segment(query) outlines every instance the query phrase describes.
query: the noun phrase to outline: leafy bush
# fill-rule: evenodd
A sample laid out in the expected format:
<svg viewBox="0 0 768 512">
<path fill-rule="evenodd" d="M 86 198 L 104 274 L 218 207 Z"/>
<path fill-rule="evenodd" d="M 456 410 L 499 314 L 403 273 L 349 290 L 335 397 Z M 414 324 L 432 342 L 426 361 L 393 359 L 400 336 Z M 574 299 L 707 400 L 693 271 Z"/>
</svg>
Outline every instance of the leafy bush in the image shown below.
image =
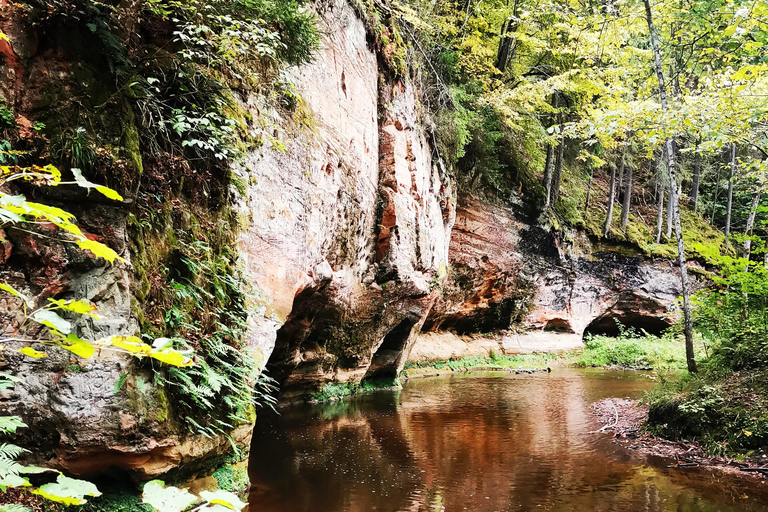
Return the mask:
<svg viewBox="0 0 768 512">
<path fill-rule="evenodd" d="M 700 440 L 712 453 L 720 455 L 741 451 L 768 447 L 768 338 L 768 318 L 765 308 L 768 297 L 768 272 L 761 262 L 751 262 L 742 258 L 719 257 L 721 275 L 715 278 L 715 288 L 702 290 L 695 297 L 695 322 L 698 329 L 710 343 L 711 349 L 710 357 L 699 365 L 699 372 L 695 375 L 686 375 L 678 382 L 667 382 L 645 398 L 650 406 L 648 422 L 650 430 L 665 437 Z"/>
</svg>

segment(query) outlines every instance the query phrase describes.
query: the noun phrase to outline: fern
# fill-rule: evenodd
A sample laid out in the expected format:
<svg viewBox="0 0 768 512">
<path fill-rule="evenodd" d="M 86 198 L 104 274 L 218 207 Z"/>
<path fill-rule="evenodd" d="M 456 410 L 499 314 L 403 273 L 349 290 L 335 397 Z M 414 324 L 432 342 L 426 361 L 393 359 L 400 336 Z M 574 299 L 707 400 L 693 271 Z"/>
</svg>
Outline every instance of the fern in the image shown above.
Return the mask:
<svg viewBox="0 0 768 512">
<path fill-rule="evenodd" d="M 28 426 L 17 416 L 0 416 L 0 433 L 15 433 L 18 428 L 22 428 Z"/>
<path fill-rule="evenodd" d="M 12 388 L 15 382 L 17 382 L 20 380 L 19 378 L 4 372 L 0 372 L 0 391 Z"/>
<path fill-rule="evenodd" d="M 27 450 L 16 445 L 11 444 L 7 443 L 0 443 L 0 460 L 4 459 L 9 460 L 14 460 Z"/>
<path fill-rule="evenodd" d="M 24 470 L 24 466 L 13 460 L 7 459 L 0 456 L 0 485 L 9 485 L 4 482 L 9 476 L 17 476 Z"/>
</svg>

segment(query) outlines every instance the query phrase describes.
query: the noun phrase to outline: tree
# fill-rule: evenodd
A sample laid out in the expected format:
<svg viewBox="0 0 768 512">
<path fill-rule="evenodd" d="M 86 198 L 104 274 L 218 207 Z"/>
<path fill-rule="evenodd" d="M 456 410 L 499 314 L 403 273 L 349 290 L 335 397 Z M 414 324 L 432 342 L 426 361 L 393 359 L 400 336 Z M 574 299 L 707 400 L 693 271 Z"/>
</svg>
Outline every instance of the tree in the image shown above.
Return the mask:
<svg viewBox="0 0 768 512">
<path fill-rule="evenodd" d="M 687 275 L 684 240 L 680 218 L 679 206 L 675 200 L 672 211 L 675 232 L 677 240 L 678 254 L 678 260 L 681 276 L 681 284 L 683 301 L 684 327 L 687 365 L 689 372 L 697 372 L 693 348 L 693 337 L 691 309 Z M 668 107 L 665 78 L 663 73 L 661 52 L 659 46 L 658 36 L 654 25 L 652 12 L 649 0 L 644 0 L 646 18 L 654 56 L 654 67 L 658 82 L 660 100 L 663 114 L 667 114 Z M 666 152 L 667 171 L 670 183 L 670 190 L 676 190 L 677 184 L 675 164 L 674 138 L 669 134 L 664 145 Z"/>
</svg>

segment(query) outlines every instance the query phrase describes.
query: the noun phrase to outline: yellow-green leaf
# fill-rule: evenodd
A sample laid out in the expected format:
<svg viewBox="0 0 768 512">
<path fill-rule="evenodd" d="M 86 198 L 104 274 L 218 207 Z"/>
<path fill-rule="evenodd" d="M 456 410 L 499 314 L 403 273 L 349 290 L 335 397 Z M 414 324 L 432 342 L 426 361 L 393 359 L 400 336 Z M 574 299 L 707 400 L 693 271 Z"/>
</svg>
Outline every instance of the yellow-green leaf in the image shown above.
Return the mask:
<svg viewBox="0 0 768 512">
<path fill-rule="evenodd" d="M 119 201 L 123 201 L 122 196 L 108 187 L 93 183 L 84 178 L 80 169 L 74 168 L 73 167 L 72 172 L 78 185 L 84 188 L 94 188 L 108 198 Z"/>
<path fill-rule="evenodd" d="M 28 356 L 36 359 L 46 357 L 48 353 L 38 351 L 31 347 L 25 347 L 17 350 L 19 352 Z"/>
<path fill-rule="evenodd" d="M 128 337 L 122 336 L 114 336 L 109 338 L 104 339 L 105 344 L 113 346 L 124 350 L 132 354 L 139 355 L 147 355 L 151 351 L 151 347 L 143 342 L 140 338 L 132 336 Z"/>
<path fill-rule="evenodd" d="M 9 293 L 17 297 L 22 299 L 28 306 L 32 306 L 32 301 L 27 297 L 11 286 L 5 283 L 0 282 L 0 289 Z"/>
<path fill-rule="evenodd" d="M 172 366 L 181 367 L 185 367 L 194 365 L 194 362 L 181 353 L 170 349 L 165 349 L 161 351 L 153 351 L 149 353 L 149 356 L 159 361 Z"/>
<path fill-rule="evenodd" d="M 60 346 L 80 357 L 87 359 L 91 358 L 95 353 L 95 348 L 92 343 L 81 339 L 77 336 L 73 334 L 69 334 L 66 338 L 66 341 L 61 343 Z"/>
<path fill-rule="evenodd" d="M 115 260 L 126 261 L 119 256 L 116 252 L 104 244 L 88 239 L 85 239 L 77 242 L 77 244 L 81 249 L 90 251 L 96 257 L 101 257 L 113 264 Z"/>
<path fill-rule="evenodd" d="M 83 300 L 74 300 L 52 299 L 47 299 L 59 308 L 79 314 L 83 315 L 87 315 L 96 319 L 100 318 L 93 313 L 98 309 L 93 305 Z"/>
<path fill-rule="evenodd" d="M 214 492 L 208 491 L 201 491 L 200 496 L 210 504 L 222 506 L 228 509 L 238 511 L 242 510 L 247 504 L 243 502 L 233 493 L 221 490 L 218 490 Z"/>
</svg>

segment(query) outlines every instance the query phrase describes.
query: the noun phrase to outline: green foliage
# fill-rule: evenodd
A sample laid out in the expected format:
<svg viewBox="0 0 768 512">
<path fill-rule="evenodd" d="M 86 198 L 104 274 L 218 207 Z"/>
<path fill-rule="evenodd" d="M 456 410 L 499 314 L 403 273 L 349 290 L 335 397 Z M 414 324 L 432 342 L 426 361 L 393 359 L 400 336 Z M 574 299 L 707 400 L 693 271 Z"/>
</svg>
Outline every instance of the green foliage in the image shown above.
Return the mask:
<svg viewBox="0 0 768 512">
<path fill-rule="evenodd" d="M 225 491 L 238 493 L 246 490 L 249 484 L 249 479 L 247 470 L 243 467 L 239 466 L 235 466 L 227 464 L 220 467 L 215 470 L 212 475 L 217 480 L 219 488 Z"/>
<path fill-rule="evenodd" d="M 32 512 L 32 509 L 22 505 L 14 504 L 7 504 L 5 505 L 0 505 L 0 512 Z"/>
<path fill-rule="evenodd" d="M 151 506 L 141 501 L 141 497 L 131 492 L 126 491 L 116 492 L 109 492 L 105 491 L 101 496 L 90 499 L 86 504 L 79 506 L 68 506 L 61 512 L 153 512 L 154 510 Z"/>
<path fill-rule="evenodd" d="M 400 388 L 401 384 L 398 378 L 390 378 L 383 377 L 366 379 L 360 382 L 350 382 L 346 383 L 340 382 L 331 382 L 323 385 L 320 391 L 310 394 L 310 400 L 318 402 L 322 402 L 338 400 L 382 389 Z"/>
<path fill-rule="evenodd" d="M 15 126 L 15 118 L 13 112 L 5 106 L 0 106 L 0 128 L 4 127 L 9 128 Z"/>
<path fill-rule="evenodd" d="M 252 422 L 255 407 L 274 405 L 274 381 L 261 371 L 263 362 L 244 345 L 248 298 L 244 292 L 244 284 L 233 270 L 231 256 L 217 255 L 207 243 L 197 241 L 190 244 L 182 244 L 170 284 L 173 291 L 173 302 L 165 316 L 166 324 L 184 338 L 174 339 L 178 347 L 196 351 L 197 358 L 195 366 L 171 368 L 157 378 L 168 387 L 175 398 L 173 405 L 182 421 L 190 428 L 211 437 L 224 433 L 240 424 Z"/>
<path fill-rule="evenodd" d="M 648 427 L 650 431 L 666 438 L 695 440 L 700 441 L 711 454 L 731 456 L 735 453 L 768 447 L 768 389 L 766 385 L 768 378 L 764 369 L 742 373 L 738 372 L 722 376 L 711 365 L 698 375 L 686 375 L 677 382 L 666 382 L 648 394 L 644 399 L 649 405 Z"/>
<path fill-rule="evenodd" d="M 711 346 L 709 358 L 701 363 L 698 374 L 685 376 L 678 382 L 668 382 L 652 393 L 646 399 L 650 405 L 649 428 L 664 437 L 694 439 L 701 441 L 713 454 L 725 455 L 768 446 L 768 372 L 768 317 L 765 310 L 768 305 L 768 271 L 762 263 L 740 258 L 717 256 L 719 275 L 713 276 L 714 287 L 700 291 L 694 297 L 694 324 Z"/>
<path fill-rule="evenodd" d="M 578 355 L 579 351 L 567 351 L 569 352 L 503 355 L 493 351 L 489 356 L 477 355 L 445 360 L 408 361 L 404 367 L 404 374 L 409 375 L 423 373 L 429 373 L 433 371 L 443 371 L 447 369 L 453 372 L 488 369 L 489 370 L 501 368 L 510 369 L 544 369 L 550 366 L 571 364 Z"/>
<path fill-rule="evenodd" d="M 94 144 L 84 128 L 80 127 L 75 129 L 69 128 L 63 131 L 58 140 L 52 147 L 52 156 L 62 165 L 72 168 L 82 169 L 88 171 L 94 168 L 96 161 L 96 153 L 94 148 Z"/>
</svg>

